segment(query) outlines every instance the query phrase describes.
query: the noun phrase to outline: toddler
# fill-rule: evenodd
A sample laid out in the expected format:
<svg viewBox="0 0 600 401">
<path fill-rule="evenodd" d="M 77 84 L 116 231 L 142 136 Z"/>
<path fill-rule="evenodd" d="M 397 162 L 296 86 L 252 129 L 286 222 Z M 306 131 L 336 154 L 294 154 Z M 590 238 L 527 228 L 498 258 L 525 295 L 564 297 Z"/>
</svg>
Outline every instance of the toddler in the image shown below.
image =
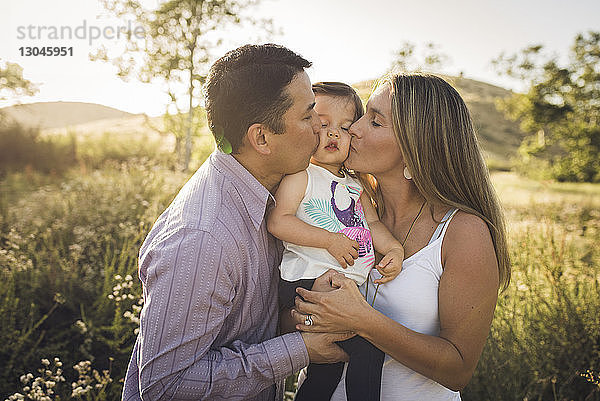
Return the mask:
<svg viewBox="0 0 600 401">
<path fill-rule="evenodd" d="M 375 283 L 384 283 L 393 279 L 399 274 L 404 256 L 404 249 L 380 221 L 374 208 L 358 180 L 344 169 L 343 164 L 348 155 L 351 139 L 348 127 L 364 114 L 362 103 L 354 89 L 343 83 L 325 82 L 312 85 L 316 100 L 315 109 L 321 120 L 320 143 L 307 170 L 284 177 L 275 195 L 276 205 L 268 217 L 268 230 L 283 241 L 285 248 L 280 268 L 280 308 L 291 308 L 294 304 L 296 287 L 311 289 L 315 279 L 331 268 L 343 273 L 360 285 L 365 282 L 375 261 L 375 251 L 385 255 L 376 267 L 383 277 Z M 346 392 L 349 401 L 379 400 L 381 375 L 384 353 L 360 336 L 338 343 L 350 356 L 346 374 Z M 298 391 L 295 401 L 330 400 L 342 374 L 344 363 L 331 364 L 309 364 L 306 379 Z M 305 324 L 313 324 L 309 315 Z"/>
</svg>

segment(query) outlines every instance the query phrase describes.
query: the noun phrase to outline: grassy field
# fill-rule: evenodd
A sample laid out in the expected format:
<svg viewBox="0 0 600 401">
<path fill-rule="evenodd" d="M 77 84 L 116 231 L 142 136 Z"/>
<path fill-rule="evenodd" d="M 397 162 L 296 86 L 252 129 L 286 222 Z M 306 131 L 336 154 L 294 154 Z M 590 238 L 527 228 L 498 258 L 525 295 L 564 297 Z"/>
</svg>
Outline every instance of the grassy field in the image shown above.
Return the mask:
<svg viewBox="0 0 600 401">
<path fill-rule="evenodd" d="M 141 289 L 136 274 L 136 255 L 142 240 L 154 221 L 191 174 L 177 173 L 168 162 L 169 156 L 152 147 L 143 148 L 143 144 L 118 143 L 118 137 L 110 137 L 111 147 L 88 146 L 75 156 L 76 162 L 60 174 L 43 174 L 33 169 L 5 172 L 0 179 L 0 348 L 0 398 L 33 399 L 59 399 L 117 400 L 119 396 L 138 321 Z M 600 185 L 555 183 L 531 181 L 509 172 L 495 172 L 492 177 L 507 213 L 513 262 L 513 278 L 510 287 L 500 296 L 491 333 L 475 376 L 462 395 L 465 400 L 600 400 L 600 240 Z M 208 139 L 195 156 L 196 168 L 211 150 Z"/>
</svg>

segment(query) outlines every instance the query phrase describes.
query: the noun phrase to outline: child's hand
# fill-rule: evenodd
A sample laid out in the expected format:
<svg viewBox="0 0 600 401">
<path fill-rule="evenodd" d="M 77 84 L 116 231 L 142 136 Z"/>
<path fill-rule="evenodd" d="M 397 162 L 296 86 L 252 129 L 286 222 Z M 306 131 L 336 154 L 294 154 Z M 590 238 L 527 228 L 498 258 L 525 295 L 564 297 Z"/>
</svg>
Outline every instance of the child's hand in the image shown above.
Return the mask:
<svg viewBox="0 0 600 401">
<path fill-rule="evenodd" d="M 349 238 L 344 233 L 330 233 L 329 240 L 324 248 L 331 254 L 344 269 L 349 265 L 352 266 L 354 263 L 354 259 L 358 258 L 359 243 L 356 241 Z"/>
<path fill-rule="evenodd" d="M 404 259 L 404 251 L 403 247 L 396 247 L 389 250 L 385 256 L 381 260 L 379 264 L 375 266 L 376 268 L 383 277 L 373 281 L 377 284 L 382 284 L 390 281 L 394 279 L 401 272 L 402 268 L 402 263 Z"/>
</svg>

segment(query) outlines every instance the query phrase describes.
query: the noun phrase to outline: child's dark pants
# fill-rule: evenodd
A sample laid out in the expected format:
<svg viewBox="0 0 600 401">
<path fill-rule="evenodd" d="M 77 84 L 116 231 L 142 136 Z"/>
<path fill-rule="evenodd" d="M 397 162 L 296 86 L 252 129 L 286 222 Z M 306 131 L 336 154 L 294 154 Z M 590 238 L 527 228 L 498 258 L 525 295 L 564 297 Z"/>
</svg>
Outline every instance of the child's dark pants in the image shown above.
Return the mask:
<svg viewBox="0 0 600 401">
<path fill-rule="evenodd" d="M 385 354 L 368 341 L 361 337 L 356 336 L 347 340 L 336 343 L 350 356 L 345 379 L 347 401 L 379 401 L 382 369 Z M 309 364 L 306 378 L 296 394 L 295 401 L 329 401 L 341 378 L 343 372 L 344 362 L 330 364 Z M 299 280 L 294 282 L 280 281 L 280 308 L 290 308 L 294 306 L 294 299 L 296 295 L 295 288 L 300 287 L 311 289 L 315 280 Z"/>
</svg>

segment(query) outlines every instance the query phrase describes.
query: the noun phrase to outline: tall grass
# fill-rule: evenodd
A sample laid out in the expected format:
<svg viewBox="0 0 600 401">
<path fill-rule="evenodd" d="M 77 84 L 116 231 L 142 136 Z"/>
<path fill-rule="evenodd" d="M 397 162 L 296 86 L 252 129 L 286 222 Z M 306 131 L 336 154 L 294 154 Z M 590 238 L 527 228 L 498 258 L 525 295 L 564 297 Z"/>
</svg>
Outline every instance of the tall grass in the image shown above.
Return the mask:
<svg viewBox="0 0 600 401">
<path fill-rule="evenodd" d="M 565 204 L 537 206 L 533 204 L 526 208 L 512 211 L 511 246 L 514 272 L 511 287 L 500 296 L 490 335 L 475 375 L 464 393 L 464 400 L 600 400 L 600 387 L 585 378 L 586 371 L 600 372 L 600 251 L 597 246 L 600 240 L 600 213 L 596 206 Z"/>
<path fill-rule="evenodd" d="M 44 186 L 28 193 L 18 201 L 9 204 L 3 202 L 0 224 L 0 296 L 2 303 L 0 310 L 0 357 L 5 368 L 0 370 L 0 394 L 6 396 L 17 389 L 19 375 L 32 371 L 42 358 L 58 356 L 68 367 L 87 359 L 102 369 L 108 367 L 110 357 L 114 359 L 112 371 L 117 378 L 123 377 L 134 339 L 134 323 L 122 315 L 138 301 L 141 290 L 138 282 L 134 285 L 133 299 L 108 299 L 119 283 L 116 277 L 136 276 L 136 262 L 138 249 L 152 222 L 170 201 L 188 176 L 136 161 L 107 167 L 87 174 L 69 173 L 61 184 Z"/>
</svg>

